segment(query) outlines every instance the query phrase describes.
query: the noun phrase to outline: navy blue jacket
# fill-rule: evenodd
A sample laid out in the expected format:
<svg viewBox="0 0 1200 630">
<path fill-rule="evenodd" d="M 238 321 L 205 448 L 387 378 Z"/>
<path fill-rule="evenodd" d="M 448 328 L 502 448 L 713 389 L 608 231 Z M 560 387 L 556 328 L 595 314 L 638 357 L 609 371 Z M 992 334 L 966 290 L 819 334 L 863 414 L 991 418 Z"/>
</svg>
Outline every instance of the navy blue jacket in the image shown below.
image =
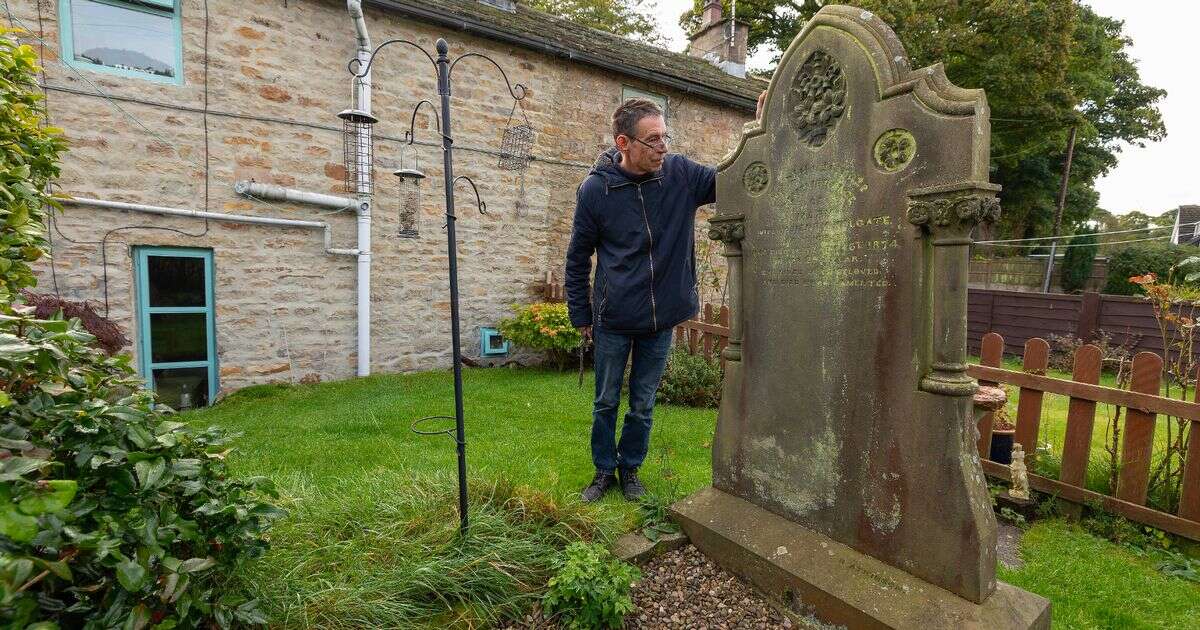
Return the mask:
<svg viewBox="0 0 1200 630">
<path fill-rule="evenodd" d="M 566 254 L 565 285 L 571 323 L 577 327 L 591 325 L 601 330 L 630 335 L 665 331 L 694 316 L 698 311 L 694 232 L 696 208 L 715 201 L 715 169 L 701 165 L 677 154 L 668 154 L 661 170 L 641 177 L 631 176 L 618 166 L 619 154 L 614 147 L 602 154 L 578 191 L 571 241 Z M 598 254 L 593 287 L 591 285 L 591 255 Z"/>
</svg>

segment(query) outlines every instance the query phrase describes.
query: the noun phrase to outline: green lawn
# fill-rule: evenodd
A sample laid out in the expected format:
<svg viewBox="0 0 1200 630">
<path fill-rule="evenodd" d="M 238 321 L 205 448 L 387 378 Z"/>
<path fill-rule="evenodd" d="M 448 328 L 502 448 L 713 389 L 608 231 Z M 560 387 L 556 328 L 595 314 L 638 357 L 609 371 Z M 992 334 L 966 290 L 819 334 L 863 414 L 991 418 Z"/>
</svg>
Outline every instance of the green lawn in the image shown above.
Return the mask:
<svg viewBox="0 0 1200 630">
<path fill-rule="evenodd" d="M 196 425 L 217 424 L 243 433 L 229 462 L 237 475 L 268 475 L 278 483 L 291 516 L 272 530 L 272 551 L 234 576 L 261 598 L 276 627 L 479 627 L 532 602 L 546 577 L 548 555 L 574 537 L 608 539 L 634 526 L 637 511 L 614 494 L 595 507 L 579 505 L 574 496 L 592 476 L 589 450 L 591 379 L 580 389 L 575 375 L 529 370 L 466 370 L 465 374 L 468 469 L 473 493 L 471 545 L 464 547 L 455 537 L 454 445 L 447 436 L 415 436 L 408 426 L 418 416 L 453 413 L 450 372 L 391 375 L 309 386 L 267 386 L 245 389 L 212 408 L 185 414 Z M 1020 571 L 1002 571 L 1002 578 L 1054 600 L 1056 628 L 1139 627 L 1200 628 L 1200 587 L 1159 574 L 1148 561 L 1057 520 L 1033 526 L 1022 549 L 1028 564 Z M 716 411 L 660 406 L 644 477 L 651 491 L 688 493 L 710 482 L 710 449 Z"/>
</svg>

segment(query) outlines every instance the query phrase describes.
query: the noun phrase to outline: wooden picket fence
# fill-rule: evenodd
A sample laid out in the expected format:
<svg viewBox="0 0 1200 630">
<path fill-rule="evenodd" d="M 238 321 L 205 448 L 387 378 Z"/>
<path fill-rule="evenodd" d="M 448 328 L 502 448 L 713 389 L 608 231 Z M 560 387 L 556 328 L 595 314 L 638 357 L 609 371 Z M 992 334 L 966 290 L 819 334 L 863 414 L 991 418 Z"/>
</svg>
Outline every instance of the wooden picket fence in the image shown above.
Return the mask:
<svg viewBox="0 0 1200 630">
<path fill-rule="evenodd" d="M 1005 341 L 993 331 L 982 338 L 980 365 L 969 366 L 968 373 L 984 385 L 1008 384 L 1018 388 L 1015 442 L 1025 446 L 1027 462 L 1033 464 L 1042 417 L 1043 396 L 1047 393 L 1070 397 L 1059 479 L 1029 473 L 1030 487 L 1076 504 L 1100 503 L 1108 512 L 1194 540 L 1200 540 L 1200 404 L 1159 396 L 1164 360 L 1154 352 L 1139 352 L 1132 361 L 1132 379 L 1128 390 L 1099 385 L 1102 363 L 1101 351 L 1094 345 L 1085 345 L 1076 350 L 1072 380 L 1046 377 L 1050 345 L 1042 338 L 1030 338 L 1025 344 L 1021 371 L 1001 368 Z M 1189 446 L 1185 459 L 1180 505 L 1175 515 L 1146 506 L 1157 416 L 1161 414 L 1189 420 Z M 1121 438 L 1118 484 L 1112 496 L 1085 488 L 1097 402 L 1125 408 Z M 1006 480 L 1011 476 L 1007 465 L 989 460 L 993 417 L 990 413 L 979 422 L 979 451 L 985 473 Z"/>
<path fill-rule="evenodd" d="M 716 355 L 724 368 L 725 360 L 721 355 L 729 340 L 729 320 L 730 314 L 728 306 L 717 307 L 710 303 L 702 305 L 700 320 L 689 320 L 675 327 L 675 345 L 684 348 L 692 355 L 701 354 L 711 362 Z"/>
</svg>

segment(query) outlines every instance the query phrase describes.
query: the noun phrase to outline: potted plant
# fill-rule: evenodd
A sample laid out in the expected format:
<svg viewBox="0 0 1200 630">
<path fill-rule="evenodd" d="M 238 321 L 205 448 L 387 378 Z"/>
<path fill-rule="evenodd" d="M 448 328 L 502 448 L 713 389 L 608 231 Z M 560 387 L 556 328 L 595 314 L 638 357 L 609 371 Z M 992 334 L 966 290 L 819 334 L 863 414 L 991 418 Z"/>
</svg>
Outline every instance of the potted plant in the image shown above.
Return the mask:
<svg viewBox="0 0 1200 630">
<path fill-rule="evenodd" d="M 1008 411 L 1007 406 L 1001 406 L 993 412 L 993 418 L 992 435 L 990 444 L 989 459 L 995 462 L 1007 465 L 1011 463 L 1011 458 L 1016 427 Z"/>
</svg>

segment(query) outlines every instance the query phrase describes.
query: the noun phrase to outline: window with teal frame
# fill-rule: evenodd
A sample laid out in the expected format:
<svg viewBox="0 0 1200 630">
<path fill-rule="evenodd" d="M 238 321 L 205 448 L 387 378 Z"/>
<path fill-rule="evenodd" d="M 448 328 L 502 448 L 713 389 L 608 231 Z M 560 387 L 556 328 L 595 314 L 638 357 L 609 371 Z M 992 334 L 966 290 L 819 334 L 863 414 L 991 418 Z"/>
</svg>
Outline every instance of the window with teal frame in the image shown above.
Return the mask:
<svg viewBox="0 0 1200 630">
<path fill-rule="evenodd" d="M 161 401 L 177 409 L 207 406 L 214 398 L 218 389 L 215 344 L 215 323 L 212 251 L 204 249 L 137 247 L 134 252 L 138 322 L 139 366 L 148 386 L 157 392 Z"/>
<path fill-rule="evenodd" d="M 60 32 L 63 60 L 72 67 L 167 83 L 183 84 L 183 59 L 180 0 L 59 0 Z"/>
</svg>

